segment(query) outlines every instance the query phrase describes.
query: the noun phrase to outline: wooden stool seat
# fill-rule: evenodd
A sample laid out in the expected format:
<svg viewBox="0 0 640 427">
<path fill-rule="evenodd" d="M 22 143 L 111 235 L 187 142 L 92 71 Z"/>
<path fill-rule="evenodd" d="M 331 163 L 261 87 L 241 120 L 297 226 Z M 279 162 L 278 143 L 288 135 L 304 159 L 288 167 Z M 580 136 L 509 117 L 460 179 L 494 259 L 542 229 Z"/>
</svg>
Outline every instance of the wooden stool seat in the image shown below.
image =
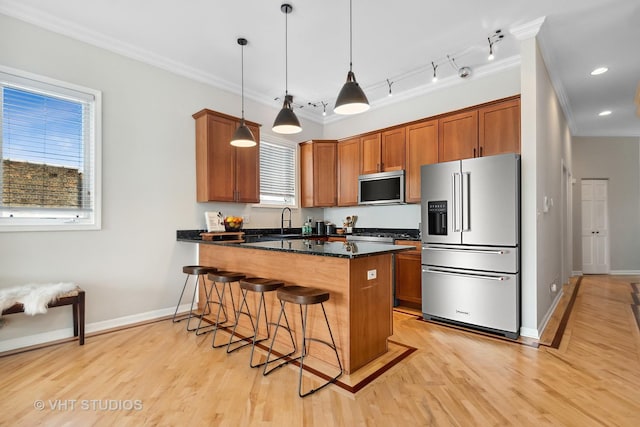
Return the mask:
<svg viewBox="0 0 640 427">
<path fill-rule="evenodd" d="M 296 285 L 288 286 L 278 289 L 277 296 L 280 300 L 300 305 L 309 305 L 322 303 L 328 300 L 330 296 L 329 292 L 321 289 Z"/>
<path fill-rule="evenodd" d="M 249 278 L 246 278 L 240 281 L 240 285 L 241 289 L 249 291 L 258 292 L 269 292 L 274 291 L 284 286 L 284 282 L 279 280 L 267 279 L 259 277 L 253 277 Z"/>
<path fill-rule="evenodd" d="M 215 272 L 217 269 L 213 267 L 202 266 L 196 265 L 198 266 L 184 266 L 183 269 L 183 273 L 193 275 L 201 275 Z"/>
<path fill-rule="evenodd" d="M 245 274 L 237 272 L 225 271 L 217 271 L 207 274 L 210 281 L 221 283 L 229 283 L 239 281 L 246 278 Z"/>
</svg>

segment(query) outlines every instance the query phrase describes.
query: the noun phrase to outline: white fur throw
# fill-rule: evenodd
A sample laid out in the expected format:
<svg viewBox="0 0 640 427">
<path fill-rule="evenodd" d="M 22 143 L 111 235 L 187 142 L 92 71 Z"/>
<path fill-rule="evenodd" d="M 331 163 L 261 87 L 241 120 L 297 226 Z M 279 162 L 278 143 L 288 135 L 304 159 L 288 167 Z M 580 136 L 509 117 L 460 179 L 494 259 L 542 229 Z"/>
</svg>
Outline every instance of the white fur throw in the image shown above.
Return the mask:
<svg viewBox="0 0 640 427">
<path fill-rule="evenodd" d="M 78 285 L 74 283 L 60 282 L 62 283 L 40 284 L 29 284 L 5 288 L 0 288 L 0 316 L 2 311 L 12 306 L 17 303 L 23 304 L 25 314 L 33 315 L 47 312 L 47 307 L 48 303 L 54 301 L 60 295 L 75 290 Z"/>
</svg>

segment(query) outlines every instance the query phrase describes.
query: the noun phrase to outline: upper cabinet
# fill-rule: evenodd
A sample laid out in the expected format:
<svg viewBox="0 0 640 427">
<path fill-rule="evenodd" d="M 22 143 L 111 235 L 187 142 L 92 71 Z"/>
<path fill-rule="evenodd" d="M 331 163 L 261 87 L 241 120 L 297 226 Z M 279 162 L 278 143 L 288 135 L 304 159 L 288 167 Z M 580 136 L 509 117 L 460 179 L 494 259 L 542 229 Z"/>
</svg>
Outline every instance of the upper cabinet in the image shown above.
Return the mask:
<svg viewBox="0 0 640 427">
<path fill-rule="evenodd" d="M 439 161 L 443 162 L 468 158 L 477 157 L 478 127 L 478 110 L 473 110 L 447 116 L 439 119 Z"/>
<path fill-rule="evenodd" d="M 360 160 L 360 138 L 353 138 L 348 140 L 340 141 L 337 146 L 337 169 L 338 173 L 337 198 L 337 202 L 338 206 L 354 206 L 358 204 L 358 180 Z"/>
<path fill-rule="evenodd" d="M 520 127 L 520 99 L 513 99 L 484 107 L 479 109 L 479 152 L 480 156 L 486 156 L 507 153 L 520 153 L 521 132 Z"/>
<path fill-rule="evenodd" d="M 360 138 L 361 165 L 360 170 L 360 174 L 368 174 L 388 171 L 401 170 L 405 168 L 405 129 L 402 127 L 382 132 L 366 135 Z"/>
<path fill-rule="evenodd" d="M 419 203 L 421 199 L 421 166 L 427 164 L 438 163 L 438 120 L 429 120 L 406 126 L 406 165 L 405 188 L 405 199 L 407 203 Z"/>
<path fill-rule="evenodd" d="M 337 141 L 309 141 L 300 144 L 300 165 L 301 203 L 302 207 L 327 207 L 336 206 L 337 176 L 336 166 L 337 162 Z"/>
<path fill-rule="evenodd" d="M 442 117 L 439 121 L 440 125 L 439 146 L 439 162 L 507 153 L 520 153 L 520 99 L 518 97 L 490 104 L 474 109 Z"/>
<path fill-rule="evenodd" d="M 196 178 L 197 202 L 213 201 L 228 202 L 259 203 L 260 199 L 259 190 L 259 146 L 244 148 L 240 148 L 230 145 L 230 141 L 239 123 L 240 119 L 206 109 L 204 109 L 193 115 L 196 122 Z M 245 121 L 258 142 L 260 137 L 259 124 Z"/>
</svg>

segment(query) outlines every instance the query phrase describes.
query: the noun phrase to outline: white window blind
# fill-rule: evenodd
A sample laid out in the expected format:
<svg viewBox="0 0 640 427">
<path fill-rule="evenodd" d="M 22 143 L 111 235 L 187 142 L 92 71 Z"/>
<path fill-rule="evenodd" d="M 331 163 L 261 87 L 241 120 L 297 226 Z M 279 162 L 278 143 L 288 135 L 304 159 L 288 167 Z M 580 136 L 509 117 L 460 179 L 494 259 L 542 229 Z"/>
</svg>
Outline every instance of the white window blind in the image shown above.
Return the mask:
<svg viewBox="0 0 640 427">
<path fill-rule="evenodd" d="M 97 213 L 97 201 L 96 134 L 96 106 L 99 94 L 80 91 L 75 87 L 46 79 L 0 71 L 0 150 L 2 157 L 0 168 L 0 230 L 31 229 L 85 228 L 99 228 L 99 217 Z"/>
<path fill-rule="evenodd" d="M 296 152 L 295 147 L 260 141 L 260 198 L 261 204 L 265 204 L 291 206 L 295 206 L 296 202 L 295 197 L 295 184 L 296 168 L 295 164 Z"/>
</svg>

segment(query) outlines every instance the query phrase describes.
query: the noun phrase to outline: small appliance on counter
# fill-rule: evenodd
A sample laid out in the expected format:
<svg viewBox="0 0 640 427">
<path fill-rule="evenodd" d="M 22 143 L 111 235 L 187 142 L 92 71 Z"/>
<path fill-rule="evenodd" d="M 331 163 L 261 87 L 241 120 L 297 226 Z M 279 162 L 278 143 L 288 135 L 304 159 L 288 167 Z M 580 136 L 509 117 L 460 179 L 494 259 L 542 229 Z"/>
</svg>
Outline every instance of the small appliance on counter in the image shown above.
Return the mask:
<svg viewBox="0 0 640 427">
<path fill-rule="evenodd" d="M 326 233 L 326 225 L 324 221 L 316 221 L 316 234 L 319 235 L 325 235 Z"/>
</svg>

